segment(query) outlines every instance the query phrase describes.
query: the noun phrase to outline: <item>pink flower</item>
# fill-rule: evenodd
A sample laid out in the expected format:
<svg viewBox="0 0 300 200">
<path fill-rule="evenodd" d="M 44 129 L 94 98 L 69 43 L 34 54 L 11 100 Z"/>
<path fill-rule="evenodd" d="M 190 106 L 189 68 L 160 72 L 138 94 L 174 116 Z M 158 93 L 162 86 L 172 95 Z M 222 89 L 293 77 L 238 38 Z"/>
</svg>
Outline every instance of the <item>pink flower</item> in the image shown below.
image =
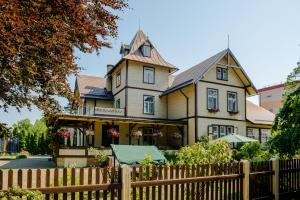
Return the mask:
<svg viewBox="0 0 300 200">
<path fill-rule="evenodd" d="M 70 131 L 66 130 L 67 129 L 63 129 L 59 131 L 58 134 L 60 137 L 65 138 L 69 138 L 71 134 Z"/>
</svg>

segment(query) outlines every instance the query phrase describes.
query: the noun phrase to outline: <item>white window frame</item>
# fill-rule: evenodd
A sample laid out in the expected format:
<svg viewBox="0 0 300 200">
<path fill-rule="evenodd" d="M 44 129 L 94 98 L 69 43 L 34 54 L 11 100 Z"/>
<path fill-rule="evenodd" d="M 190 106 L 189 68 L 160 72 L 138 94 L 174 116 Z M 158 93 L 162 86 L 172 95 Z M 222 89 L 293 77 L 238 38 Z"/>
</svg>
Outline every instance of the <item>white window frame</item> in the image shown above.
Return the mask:
<svg viewBox="0 0 300 200">
<path fill-rule="evenodd" d="M 154 84 L 155 82 L 155 69 L 152 67 L 144 67 L 143 74 L 143 82 L 149 84 Z M 152 72 L 152 76 L 151 78 L 151 74 Z"/>
<path fill-rule="evenodd" d="M 154 114 L 154 96 L 148 95 L 144 95 L 143 98 L 143 110 L 144 114 Z M 147 101 L 147 98 L 150 98 L 148 97 L 152 98 L 152 101 Z"/>
<path fill-rule="evenodd" d="M 227 111 L 230 112 L 234 113 L 238 112 L 238 101 L 237 92 L 228 91 L 227 94 Z M 233 95 L 234 95 L 234 98 L 230 96 Z"/>
<path fill-rule="evenodd" d="M 217 80 L 229 81 L 228 80 L 228 68 L 219 67 L 219 65 L 216 69 L 216 76 Z"/>
<path fill-rule="evenodd" d="M 217 89 L 209 88 L 207 90 L 207 109 L 210 110 L 218 110 L 219 108 L 218 101 L 219 103 L 219 96 L 218 91 Z M 215 103 L 211 103 L 212 100 Z M 214 94 L 213 94 L 210 92 L 214 92 Z M 215 105 L 212 105 L 213 104 Z"/>
</svg>

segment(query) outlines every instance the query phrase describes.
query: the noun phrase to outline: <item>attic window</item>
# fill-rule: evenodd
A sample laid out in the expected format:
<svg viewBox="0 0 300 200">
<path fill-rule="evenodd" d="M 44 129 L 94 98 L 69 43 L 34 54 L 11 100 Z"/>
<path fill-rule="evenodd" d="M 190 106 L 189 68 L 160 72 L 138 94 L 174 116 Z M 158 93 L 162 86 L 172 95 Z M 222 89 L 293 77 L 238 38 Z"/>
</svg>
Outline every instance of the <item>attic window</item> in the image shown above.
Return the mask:
<svg viewBox="0 0 300 200">
<path fill-rule="evenodd" d="M 142 46 L 142 50 L 143 56 L 148 57 L 152 56 L 151 55 L 151 48 L 150 44 L 145 44 Z"/>
</svg>

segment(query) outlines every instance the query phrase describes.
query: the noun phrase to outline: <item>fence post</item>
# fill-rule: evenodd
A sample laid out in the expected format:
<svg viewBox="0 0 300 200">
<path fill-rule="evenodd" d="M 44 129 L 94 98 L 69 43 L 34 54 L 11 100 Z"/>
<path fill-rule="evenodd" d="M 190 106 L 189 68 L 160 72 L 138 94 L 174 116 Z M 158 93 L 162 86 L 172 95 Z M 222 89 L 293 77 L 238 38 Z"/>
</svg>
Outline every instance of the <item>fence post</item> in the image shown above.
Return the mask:
<svg viewBox="0 0 300 200">
<path fill-rule="evenodd" d="M 272 158 L 272 169 L 274 172 L 273 178 L 272 181 L 273 183 L 272 184 L 273 188 L 274 200 L 279 200 L 279 160 L 278 158 L 274 158 L 273 160 Z"/>
<path fill-rule="evenodd" d="M 122 198 L 120 199 L 125 200 L 130 200 L 131 183 L 131 170 L 129 166 L 127 165 L 122 165 L 121 168 L 121 172 L 122 190 L 121 194 Z"/>
<path fill-rule="evenodd" d="M 242 162 L 244 177 L 243 178 L 243 200 L 249 200 L 249 184 L 250 178 L 249 180 L 250 169 L 250 165 L 248 160 L 244 160 L 240 161 Z"/>
</svg>

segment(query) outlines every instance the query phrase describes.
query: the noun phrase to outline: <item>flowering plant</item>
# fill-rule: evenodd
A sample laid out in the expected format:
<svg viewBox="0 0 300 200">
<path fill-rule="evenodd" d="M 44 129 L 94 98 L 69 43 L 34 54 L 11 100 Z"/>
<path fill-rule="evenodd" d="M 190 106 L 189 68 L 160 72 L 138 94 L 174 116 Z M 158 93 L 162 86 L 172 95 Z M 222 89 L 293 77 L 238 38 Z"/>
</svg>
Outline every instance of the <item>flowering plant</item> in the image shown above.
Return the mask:
<svg viewBox="0 0 300 200">
<path fill-rule="evenodd" d="M 134 137 L 138 138 L 143 136 L 143 134 L 141 130 L 134 130 L 131 135 Z"/>
<path fill-rule="evenodd" d="M 182 137 L 182 135 L 181 134 L 177 132 L 173 132 L 171 135 L 171 138 L 174 139 L 181 139 Z"/>
<path fill-rule="evenodd" d="M 119 137 L 120 133 L 114 128 L 112 128 L 108 130 L 108 134 L 110 134 L 110 136 L 115 138 Z"/>
<path fill-rule="evenodd" d="M 159 130 L 155 130 L 153 134 L 153 137 L 162 137 L 163 135 L 161 131 Z"/>
<path fill-rule="evenodd" d="M 67 129 L 63 129 L 59 131 L 58 134 L 60 137 L 65 138 L 69 138 L 71 134 L 70 131 L 67 130 Z"/>
</svg>

